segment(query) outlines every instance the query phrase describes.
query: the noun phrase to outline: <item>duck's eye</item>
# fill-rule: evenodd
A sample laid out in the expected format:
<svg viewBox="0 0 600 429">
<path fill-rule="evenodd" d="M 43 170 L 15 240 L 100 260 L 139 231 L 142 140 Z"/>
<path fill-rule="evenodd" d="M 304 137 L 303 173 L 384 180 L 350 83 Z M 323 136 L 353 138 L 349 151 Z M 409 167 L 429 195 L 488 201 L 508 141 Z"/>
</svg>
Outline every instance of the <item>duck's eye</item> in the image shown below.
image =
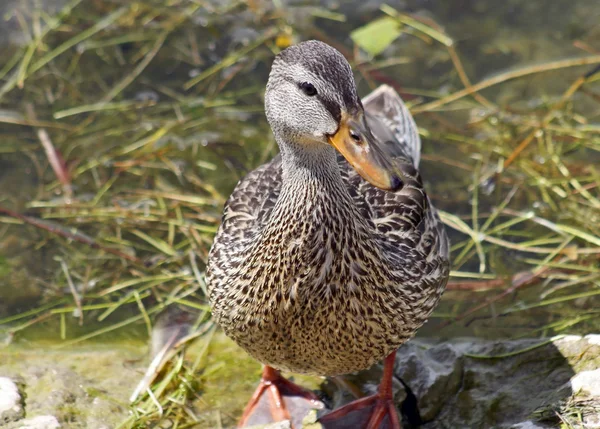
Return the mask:
<svg viewBox="0 0 600 429">
<path fill-rule="evenodd" d="M 317 94 L 317 91 L 313 84 L 312 84 L 308 82 L 304 82 L 299 85 L 301 90 L 307 95 L 309 96 L 313 96 Z"/>
</svg>

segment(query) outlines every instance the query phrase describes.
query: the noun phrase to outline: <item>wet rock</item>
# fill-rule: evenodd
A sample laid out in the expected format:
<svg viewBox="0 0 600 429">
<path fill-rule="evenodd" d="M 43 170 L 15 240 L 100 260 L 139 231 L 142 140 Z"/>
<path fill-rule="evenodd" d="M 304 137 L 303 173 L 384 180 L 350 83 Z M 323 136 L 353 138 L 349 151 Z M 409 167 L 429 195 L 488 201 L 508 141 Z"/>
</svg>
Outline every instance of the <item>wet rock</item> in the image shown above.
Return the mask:
<svg viewBox="0 0 600 429">
<path fill-rule="evenodd" d="M 407 412 L 422 416 L 422 429 L 469 428 L 523 429 L 538 429 L 555 427 L 561 423 L 557 414 L 577 427 L 576 415 L 581 415 L 586 428 L 600 426 L 600 336 L 569 336 L 546 342 L 542 340 L 490 341 L 472 339 L 458 339 L 441 343 L 429 340 L 413 340 L 400 348 L 396 359 L 395 376 L 401 379 L 416 397 L 416 411 L 397 402 L 403 413 L 405 428 L 415 427 L 406 416 Z M 376 368 L 344 378 L 370 394 L 377 382 Z M 330 397 L 344 397 L 344 403 L 353 399 L 350 395 L 343 395 L 329 384 L 323 387 Z M 399 392 L 395 399 L 404 398 Z"/>
<path fill-rule="evenodd" d="M 509 429 L 546 429 L 546 427 L 545 426 L 541 426 L 536 423 L 529 420 L 524 422 L 522 422 L 514 425 Z"/>
<path fill-rule="evenodd" d="M 574 392 L 578 393 L 582 393 L 597 397 L 600 397 L 600 369 L 589 371 L 584 371 L 578 374 L 571 379 L 571 387 Z"/>
<path fill-rule="evenodd" d="M 451 344 L 445 344 L 427 349 L 420 347 L 418 343 L 410 343 L 403 347 L 397 359 L 395 369 L 395 375 L 405 381 L 410 387 L 419 400 L 420 405 L 419 409 L 421 417 L 424 421 L 432 420 L 440 411 L 443 403 L 437 399 L 441 397 L 452 395 L 458 391 L 463 373 L 463 357 L 459 350 Z"/>
<path fill-rule="evenodd" d="M 7 377 L 0 377 L 0 425 L 15 421 L 23 417 L 24 416 L 23 403 L 23 399 L 19 391 L 19 388 L 13 380 Z"/>
<path fill-rule="evenodd" d="M 425 406 L 425 401 L 437 401 L 439 411 L 436 416 L 428 416 L 432 420 L 425 426 L 429 429 L 440 428 L 447 424 L 465 427 L 510 427 L 527 421 L 532 413 L 540 409 L 552 409 L 572 393 L 566 384 L 574 372 L 556 346 L 551 343 L 539 348 L 528 350 L 540 342 L 536 340 L 510 341 L 500 342 L 471 341 L 455 342 L 455 348 L 461 352 L 458 358 L 463 361 L 463 370 L 459 381 L 460 387 L 433 392 L 427 397 L 423 395 L 419 398 L 419 403 Z M 444 346 L 435 345 L 429 352 Z M 410 385 L 412 381 L 405 380 Z"/>
</svg>

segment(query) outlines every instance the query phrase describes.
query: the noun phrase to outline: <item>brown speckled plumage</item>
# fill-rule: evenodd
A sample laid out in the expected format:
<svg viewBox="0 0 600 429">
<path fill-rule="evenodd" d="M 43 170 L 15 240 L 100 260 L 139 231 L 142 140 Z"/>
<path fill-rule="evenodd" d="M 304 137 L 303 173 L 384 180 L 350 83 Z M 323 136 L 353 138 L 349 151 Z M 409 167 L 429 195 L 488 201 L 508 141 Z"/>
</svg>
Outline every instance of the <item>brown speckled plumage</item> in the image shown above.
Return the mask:
<svg viewBox="0 0 600 429">
<path fill-rule="evenodd" d="M 379 190 L 367 182 L 329 145 L 317 143 L 296 144 L 292 133 L 279 127 L 273 105 L 276 95 L 267 95 L 267 112 L 282 153 L 241 180 L 226 203 L 222 222 L 210 253 L 207 280 L 214 317 L 228 335 L 256 359 L 274 368 L 301 373 L 336 375 L 364 369 L 386 356 L 411 337 L 426 320 L 442 295 L 449 273 L 448 240 L 437 214 L 424 190 L 418 170 L 420 143 L 414 122 L 398 95 L 391 88 L 383 86 L 363 100 L 367 120 L 380 148 L 393 160 L 404 185 L 395 192 Z M 321 74 L 336 67 L 336 85 L 329 86 L 343 92 L 345 86 L 339 83 L 340 75 L 354 84 L 346 69 L 338 70 L 341 55 L 327 51 L 320 54 Z M 332 104 L 338 99 L 342 112 L 351 109 L 353 94 L 342 94 L 337 98 L 326 92 L 327 77 L 313 73 L 311 77 L 322 84 L 318 92 Z M 270 79 L 271 91 L 278 92 L 273 71 Z M 294 58 L 302 66 L 301 50 Z"/>
</svg>

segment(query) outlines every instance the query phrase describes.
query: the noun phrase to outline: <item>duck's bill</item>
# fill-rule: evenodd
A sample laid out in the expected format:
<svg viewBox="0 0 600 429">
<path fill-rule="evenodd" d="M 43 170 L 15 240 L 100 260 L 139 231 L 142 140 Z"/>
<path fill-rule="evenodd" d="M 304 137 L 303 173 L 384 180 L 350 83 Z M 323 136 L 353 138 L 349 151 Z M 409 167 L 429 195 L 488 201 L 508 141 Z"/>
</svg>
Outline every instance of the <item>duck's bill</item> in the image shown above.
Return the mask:
<svg viewBox="0 0 600 429">
<path fill-rule="evenodd" d="M 368 127 L 363 114 L 357 117 L 344 116 L 336 133 L 328 137 L 330 142 L 344 157 L 361 176 L 375 187 L 385 190 L 394 191 L 398 189 L 402 186 L 402 182 L 391 161 L 382 149 L 378 147 L 374 137 Z"/>
</svg>

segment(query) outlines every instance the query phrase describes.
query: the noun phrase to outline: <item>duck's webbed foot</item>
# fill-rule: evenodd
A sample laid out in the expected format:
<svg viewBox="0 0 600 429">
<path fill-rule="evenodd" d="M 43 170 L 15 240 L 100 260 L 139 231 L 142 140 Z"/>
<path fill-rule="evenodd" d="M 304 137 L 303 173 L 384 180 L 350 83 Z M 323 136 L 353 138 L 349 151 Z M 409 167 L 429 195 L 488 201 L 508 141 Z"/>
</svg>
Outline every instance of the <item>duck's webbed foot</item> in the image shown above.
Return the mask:
<svg viewBox="0 0 600 429">
<path fill-rule="evenodd" d="M 361 398 L 331 412 L 318 419 L 324 429 L 349 429 L 353 428 L 378 429 L 401 429 L 400 420 L 394 402 L 392 388 L 393 367 L 396 353 L 394 352 L 385 359 L 384 368 L 384 373 L 377 394 Z"/>
<path fill-rule="evenodd" d="M 281 376 L 280 371 L 265 365 L 259 385 L 248 403 L 238 424 L 238 428 L 277 421 L 290 420 L 293 428 L 300 428 L 303 419 L 311 409 L 320 409 L 324 406 L 316 394 L 301 387 Z"/>
</svg>

